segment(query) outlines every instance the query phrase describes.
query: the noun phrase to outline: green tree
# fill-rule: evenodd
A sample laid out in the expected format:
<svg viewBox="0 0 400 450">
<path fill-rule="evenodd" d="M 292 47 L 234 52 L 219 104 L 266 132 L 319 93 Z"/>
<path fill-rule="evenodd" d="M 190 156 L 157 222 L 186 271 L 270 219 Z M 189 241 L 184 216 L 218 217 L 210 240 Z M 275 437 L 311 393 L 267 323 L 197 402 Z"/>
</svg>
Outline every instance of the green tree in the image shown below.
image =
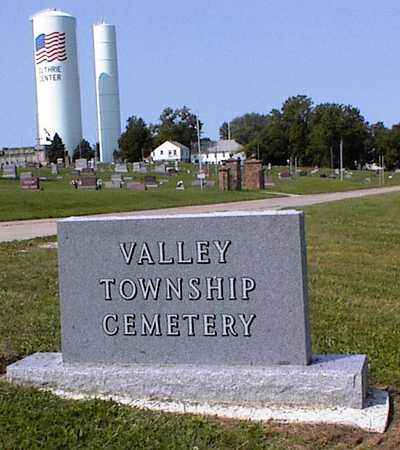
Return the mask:
<svg viewBox="0 0 400 450">
<path fill-rule="evenodd" d="M 268 120 L 266 115 L 255 113 L 247 113 L 242 116 L 236 117 L 229 123 L 231 139 L 234 139 L 243 145 L 249 144 L 252 140 L 256 139 L 260 132 L 266 125 Z M 224 121 L 219 130 L 220 138 L 223 139 L 228 139 L 228 123 Z"/>
<path fill-rule="evenodd" d="M 374 161 L 377 162 L 379 161 L 379 156 L 384 156 L 384 165 L 389 169 L 399 168 L 400 156 L 400 124 L 395 124 L 389 129 L 382 127 L 377 128 L 376 126 L 374 131 L 375 151 L 375 156 Z"/>
<path fill-rule="evenodd" d="M 287 152 L 290 157 L 295 157 L 302 158 L 308 145 L 310 137 L 310 121 L 313 103 L 311 99 L 304 95 L 297 95 L 299 96 L 289 97 L 284 103 L 281 110 L 281 119 L 285 131 L 287 143 Z"/>
<path fill-rule="evenodd" d="M 134 116 L 131 116 L 127 121 L 126 129 L 122 134 L 119 140 L 119 145 L 120 151 L 115 154 L 118 158 L 128 162 L 133 162 L 140 161 L 143 155 L 147 154 L 151 151 L 153 143 L 152 134 L 150 129 L 142 118 Z"/>
<path fill-rule="evenodd" d="M 84 158 L 88 160 L 94 158 L 95 154 L 95 152 L 88 141 L 84 139 L 81 140 L 81 141 L 75 149 L 72 158 L 74 162 L 77 159 Z"/>
<path fill-rule="evenodd" d="M 176 141 L 190 148 L 192 143 L 197 141 L 197 118 L 188 107 L 184 106 L 181 108 L 173 109 L 168 107 L 163 110 L 160 116 L 158 124 L 152 126 L 152 130 L 154 137 L 156 147 L 157 146 L 168 140 Z M 200 132 L 201 131 L 202 125 L 201 121 L 199 121 Z"/>
<path fill-rule="evenodd" d="M 355 164 L 364 164 L 369 158 L 369 138 L 370 134 L 368 126 L 358 109 L 350 105 L 346 105 L 331 103 L 324 103 L 316 106 L 313 111 L 311 119 L 309 144 L 305 152 L 305 163 L 322 166 L 331 166 L 338 167 L 339 163 L 339 151 L 341 138 L 343 141 L 343 146 L 344 150 L 343 154 L 345 167 L 355 167 Z"/>
<path fill-rule="evenodd" d="M 254 139 L 247 145 L 245 147 L 247 154 L 259 154 L 264 163 L 279 164 L 286 164 L 286 160 L 289 158 L 288 147 L 288 142 L 287 131 L 283 120 L 281 111 L 274 109 L 267 117 L 267 123 L 255 139 Z"/>
<path fill-rule="evenodd" d="M 50 163 L 56 163 L 58 158 L 64 158 L 65 156 L 65 146 L 61 138 L 57 133 L 56 132 L 50 144 L 46 147 L 47 153 L 47 158 Z"/>
</svg>

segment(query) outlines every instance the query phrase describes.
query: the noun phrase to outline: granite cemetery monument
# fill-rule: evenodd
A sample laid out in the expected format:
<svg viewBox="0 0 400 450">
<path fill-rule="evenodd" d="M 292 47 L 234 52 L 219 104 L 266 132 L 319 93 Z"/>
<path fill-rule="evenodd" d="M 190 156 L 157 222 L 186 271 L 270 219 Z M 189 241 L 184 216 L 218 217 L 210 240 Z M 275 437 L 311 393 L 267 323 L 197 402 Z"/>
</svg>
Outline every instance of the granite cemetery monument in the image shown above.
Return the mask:
<svg viewBox="0 0 400 450">
<path fill-rule="evenodd" d="M 17 169 L 16 165 L 12 164 L 8 164 L 10 165 L 4 165 L 3 168 L 3 173 L 2 178 L 17 180 Z"/>
<path fill-rule="evenodd" d="M 13 381 L 75 394 L 121 399 L 133 405 L 171 411 L 200 413 L 247 419 L 324 422 L 345 423 L 384 432 L 388 410 L 388 396 L 378 391 L 368 398 L 367 361 L 366 355 L 312 355 L 309 325 L 304 214 L 297 211 L 273 211 L 181 215 L 86 218 L 71 218 L 58 220 L 59 271 L 62 341 L 62 353 L 36 353 L 8 367 L 7 377 Z"/>
</svg>

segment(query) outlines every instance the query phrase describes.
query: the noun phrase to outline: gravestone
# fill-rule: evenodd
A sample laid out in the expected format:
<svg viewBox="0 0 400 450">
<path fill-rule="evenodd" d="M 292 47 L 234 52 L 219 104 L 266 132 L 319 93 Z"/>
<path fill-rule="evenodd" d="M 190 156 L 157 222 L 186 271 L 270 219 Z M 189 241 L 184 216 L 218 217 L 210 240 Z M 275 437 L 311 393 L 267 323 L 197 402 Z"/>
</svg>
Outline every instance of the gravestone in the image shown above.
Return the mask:
<svg viewBox="0 0 400 450">
<path fill-rule="evenodd" d="M 7 165 L 4 165 L 3 168 L 3 173 L 2 178 L 8 179 L 12 179 L 16 180 L 17 178 L 17 168 L 15 165 L 11 164 Z"/>
<path fill-rule="evenodd" d="M 51 174 L 57 176 L 59 172 L 58 171 L 58 165 L 53 163 L 51 165 Z"/>
<path fill-rule="evenodd" d="M 146 163 L 140 162 L 134 162 L 133 165 L 133 171 L 136 172 L 143 173 L 147 173 L 147 168 L 145 164 Z"/>
<path fill-rule="evenodd" d="M 79 189 L 84 189 L 95 190 L 97 187 L 97 180 L 96 176 L 87 174 L 83 175 L 81 175 L 78 185 Z"/>
<path fill-rule="evenodd" d="M 31 179 L 33 176 L 32 172 L 23 172 L 21 173 L 20 174 L 20 180 L 27 179 Z"/>
<path fill-rule="evenodd" d="M 59 392 L 83 393 L 108 398 L 124 398 L 136 405 L 158 409 L 186 411 L 260 420 L 275 418 L 290 420 L 290 411 L 296 408 L 313 416 L 315 421 L 324 421 L 320 412 L 329 407 L 330 421 L 334 410 L 338 410 L 336 421 L 340 422 L 343 411 L 351 411 L 367 421 L 369 429 L 384 429 L 388 412 L 386 395 L 380 424 L 371 426 L 371 416 L 377 409 L 376 403 L 370 412 L 367 401 L 367 358 L 363 355 L 312 355 L 308 315 L 308 296 L 304 215 L 297 211 L 272 211 L 118 217 L 77 217 L 58 220 L 58 242 L 62 353 L 37 353 L 7 367 L 7 378 L 15 382 L 55 389 Z"/>
<path fill-rule="evenodd" d="M 144 183 L 137 182 L 131 181 L 126 184 L 127 189 L 132 190 L 143 191 L 145 190 L 145 186 Z"/>
<path fill-rule="evenodd" d="M 32 177 L 24 177 L 20 179 L 20 181 L 21 189 L 25 190 L 36 191 L 40 190 L 40 182 L 38 177 L 34 177 L 30 176 Z"/>
<path fill-rule="evenodd" d="M 154 169 L 154 171 L 155 173 L 164 174 L 166 173 L 166 165 L 164 164 L 157 164 Z"/>
<path fill-rule="evenodd" d="M 86 169 L 88 168 L 87 164 L 87 160 L 85 158 L 75 159 L 75 169 L 78 170 Z"/>
<path fill-rule="evenodd" d="M 215 181 L 213 180 L 208 180 L 210 179 L 206 180 L 205 187 L 207 188 L 211 188 L 215 187 Z"/>
<path fill-rule="evenodd" d="M 122 175 L 119 173 L 115 173 L 111 174 L 111 182 L 113 186 L 111 187 L 116 188 L 121 188 L 123 181 Z"/>
<path fill-rule="evenodd" d="M 128 168 L 126 163 L 116 163 L 115 166 L 114 171 L 118 173 L 126 173 L 128 172 Z"/>
<path fill-rule="evenodd" d="M 146 188 L 146 189 L 151 188 L 158 188 L 158 184 L 155 176 L 148 175 L 150 176 L 145 176 L 144 180 L 144 184 Z"/>
</svg>

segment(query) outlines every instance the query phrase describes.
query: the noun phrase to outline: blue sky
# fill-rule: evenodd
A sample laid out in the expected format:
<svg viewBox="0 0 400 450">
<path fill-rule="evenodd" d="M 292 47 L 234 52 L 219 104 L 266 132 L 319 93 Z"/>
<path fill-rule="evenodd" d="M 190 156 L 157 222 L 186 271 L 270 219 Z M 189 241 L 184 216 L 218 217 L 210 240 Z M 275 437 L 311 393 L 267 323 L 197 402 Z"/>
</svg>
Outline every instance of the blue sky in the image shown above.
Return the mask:
<svg viewBox="0 0 400 450">
<path fill-rule="evenodd" d="M 205 134 L 215 138 L 222 122 L 247 112 L 267 112 L 281 104 L 289 95 L 304 94 L 311 96 L 315 102 L 341 102 L 358 106 L 368 121 L 382 121 L 389 125 L 400 122 L 399 82 L 400 78 L 400 2 L 396 0 L 373 1 L 369 0 L 250 0 L 246 2 L 231 0 L 148 0 L 144 1 L 112 0 L 82 1 L 0 0 L 0 32 L 2 47 L 0 55 L 0 97 L 1 101 L 0 146 L 33 145 L 36 136 L 33 57 L 30 15 L 44 8 L 53 7 L 62 9 L 77 17 L 78 47 L 82 102 L 84 136 L 92 142 L 96 142 L 96 123 L 91 25 L 103 18 L 117 26 L 120 79 L 121 112 L 123 128 L 129 115 L 139 115 L 149 122 L 155 122 L 164 107 L 186 105 L 198 112 L 205 125 Z"/>
</svg>

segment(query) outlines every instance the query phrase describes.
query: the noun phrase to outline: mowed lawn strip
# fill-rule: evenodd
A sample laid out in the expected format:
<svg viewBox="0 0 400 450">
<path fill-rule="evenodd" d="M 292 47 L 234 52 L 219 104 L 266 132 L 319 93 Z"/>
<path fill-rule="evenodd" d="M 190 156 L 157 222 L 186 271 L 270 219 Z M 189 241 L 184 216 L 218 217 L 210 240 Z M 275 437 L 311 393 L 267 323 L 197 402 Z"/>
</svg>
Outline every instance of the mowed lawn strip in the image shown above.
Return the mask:
<svg viewBox="0 0 400 450">
<path fill-rule="evenodd" d="M 388 432 L 383 436 L 374 436 L 360 431 L 326 426 L 261 425 L 141 411 L 102 401 L 79 402 L 62 400 L 50 394 L 31 389 L 12 386 L 3 380 L 0 384 L 0 448 L 100 448 L 243 448 L 247 449 L 270 448 L 355 448 L 400 448 L 400 425 L 397 411 L 400 386 L 400 307 L 399 303 L 400 281 L 400 194 L 338 202 L 305 208 L 306 216 L 313 349 L 314 353 L 366 353 L 370 360 L 371 385 L 391 386 L 394 409 L 394 419 Z M 28 354 L 38 351 L 59 351 L 60 345 L 56 250 L 45 247 L 52 239 L 38 239 L 27 242 L 0 244 L 0 367 L 4 371 L 7 364 Z"/>
<path fill-rule="evenodd" d="M 346 179 L 342 182 L 338 179 L 320 178 L 319 174 L 304 177 L 298 176 L 291 179 L 279 179 L 278 173 L 288 169 L 284 167 L 276 167 L 269 175 L 275 184 L 262 191 L 219 192 L 216 167 L 210 168 L 210 179 L 215 182 L 215 186 L 202 190 L 191 185 L 195 179 L 196 169 L 192 164 L 183 164 L 183 171 L 174 176 L 152 173 L 161 184 L 159 189 L 144 192 L 121 189 L 103 189 L 99 191 L 75 190 L 71 185 L 71 181 L 76 178 L 68 168 L 61 171 L 62 180 L 56 180 L 49 168 L 31 169 L 34 175 L 47 177 L 48 181 L 41 181 L 42 190 L 38 192 L 22 191 L 19 181 L 0 179 L 0 221 L 5 221 L 62 217 L 92 214 L 123 212 L 185 206 L 252 200 L 274 197 L 280 194 L 308 194 L 345 191 L 379 187 L 379 177 L 370 172 L 362 171 L 354 171 L 351 179 Z M 400 173 L 386 173 L 385 186 L 400 185 Z M 143 181 L 145 175 L 133 172 L 122 175 L 131 177 L 136 181 Z M 109 180 L 112 173 L 109 169 L 96 175 L 104 181 Z M 185 191 L 176 191 L 176 181 L 184 181 Z M 330 174 L 327 168 L 323 173 Z"/>
</svg>

